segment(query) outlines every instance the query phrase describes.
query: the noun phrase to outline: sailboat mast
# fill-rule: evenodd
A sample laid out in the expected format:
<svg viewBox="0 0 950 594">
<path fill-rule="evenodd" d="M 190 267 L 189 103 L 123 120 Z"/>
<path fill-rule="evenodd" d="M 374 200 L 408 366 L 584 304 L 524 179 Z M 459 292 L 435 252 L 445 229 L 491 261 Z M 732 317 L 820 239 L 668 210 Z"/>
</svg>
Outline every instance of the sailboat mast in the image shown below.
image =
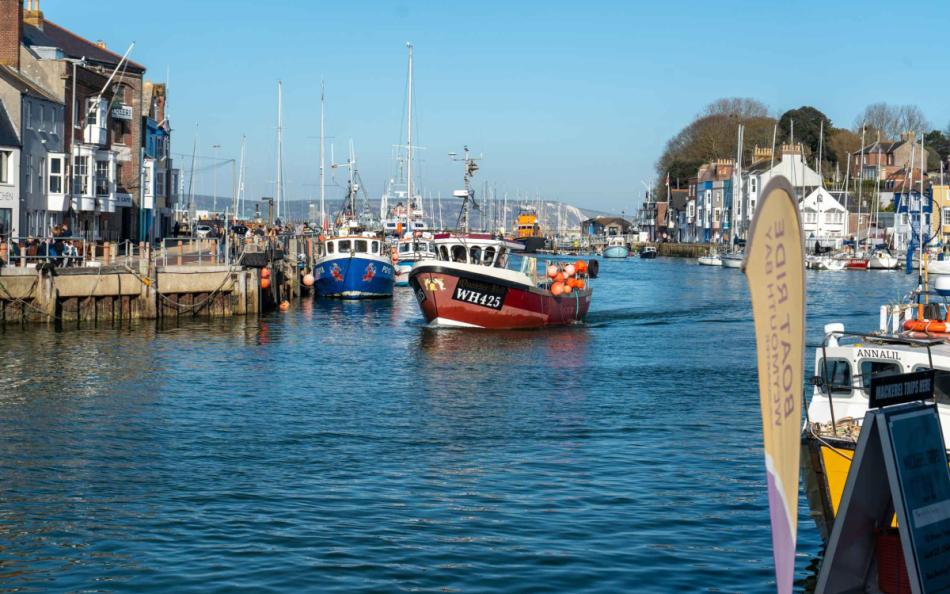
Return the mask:
<svg viewBox="0 0 950 594">
<path fill-rule="evenodd" d="M 865 142 L 866 126 L 864 123 L 862 127 L 861 148 L 861 152 L 859 164 L 858 187 L 858 207 L 857 230 L 855 250 L 857 253 L 860 242 L 861 219 L 862 211 L 862 193 L 864 166 L 865 160 Z"/>
<path fill-rule="evenodd" d="M 278 80 L 278 104 L 277 127 L 277 159 L 276 170 L 275 193 L 275 202 L 276 218 L 279 219 L 281 214 L 282 182 L 282 81 Z"/>
<path fill-rule="evenodd" d="M 320 211 L 321 215 L 320 226 L 321 230 L 325 230 L 326 221 L 325 198 L 325 84 L 321 80 L 321 100 L 320 123 Z"/>
<path fill-rule="evenodd" d="M 410 218 L 412 216 L 413 202 L 414 198 L 413 191 L 413 178 L 412 171 L 413 163 L 412 152 L 413 148 L 412 141 L 413 124 L 412 117 L 413 111 L 412 107 L 413 97 L 413 47 L 411 43 L 407 42 L 408 54 L 408 96 L 407 103 L 408 107 L 407 124 L 408 128 L 407 147 L 408 164 L 407 165 L 407 187 L 409 214 Z"/>
</svg>

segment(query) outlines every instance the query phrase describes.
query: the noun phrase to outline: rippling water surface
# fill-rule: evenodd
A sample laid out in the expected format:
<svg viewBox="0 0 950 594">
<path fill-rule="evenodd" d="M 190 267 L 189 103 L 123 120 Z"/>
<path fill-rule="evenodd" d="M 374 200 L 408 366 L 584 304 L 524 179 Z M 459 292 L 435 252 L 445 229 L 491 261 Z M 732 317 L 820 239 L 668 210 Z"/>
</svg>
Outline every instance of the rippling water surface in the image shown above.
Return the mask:
<svg viewBox="0 0 950 594">
<path fill-rule="evenodd" d="M 404 290 L 391 302 L 306 302 L 294 311 L 258 319 L 198 321 L 157 328 L 146 322 L 130 328 L 0 330 L 0 591 L 60 591 L 571 592 L 774 591 L 751 316 L 745 281 L 740 272 L 663 258 L 604 262 L 587 325 L 547 331 L 491 332 L 425 329 L 410 291 Z M 894 272 L 808 273 L 808 333 L 814 343 L 828 320 L 867 330 L 877 325 L 877 306 L 909 286 L 905 275 Z M 800 513 L 798 588 L 813 581 L 820 541 L 803 500 Z"/>
</svg>

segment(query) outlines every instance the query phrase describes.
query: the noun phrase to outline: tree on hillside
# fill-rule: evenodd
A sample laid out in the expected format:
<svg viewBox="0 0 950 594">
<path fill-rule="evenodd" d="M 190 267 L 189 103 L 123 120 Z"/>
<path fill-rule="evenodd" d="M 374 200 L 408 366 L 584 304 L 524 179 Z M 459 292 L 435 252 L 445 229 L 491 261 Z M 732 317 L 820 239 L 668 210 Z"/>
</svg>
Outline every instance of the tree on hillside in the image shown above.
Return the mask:
<svg viewBox="0 0 950 594">
<path fill-rule="evenodd" d="M 861 147 L 861 139 L 859 135 L 847 129 L 841 128 L 836 128 L 828 132 L 826 131 L 827 136 L 826 145 L 828 149 L 828 154 L 833 156 L 833 158 L 829 158 L 829 162 L 837 163 L 839 167 L 839 171 L 844 172 L 848 162 L 848 155 L 857 152 Z"/>
<path fill-rule="evenodd" d="M 819 110 L 810 106 L 804 106 L 784 112 L 779 120 L 779 126 L 783 134 L 782 138 L 789 140 L 794 126 L 794 143 L 803 144 L 808 150 L 808 154 L 818 155 L 821 139 L 822 127 L 825 135 L 831 132 L 832 126 L 831 120 Z M 824 157 L 828 157 L 826 152 Z"/>
<path fill-rule="evenodd" d="M 657 164 L 657 191 L 661 197 L 665 191 L 664 184 L 668 172 L 674 185 L 696 175 L 699 165 L 714 159 L 735 158 L 737 147 L 737 133 L 739 123 L 745 124 L 743 162 L 749 164 L 754 146 L 770 146 L 775 120 L 766 116 L 759 115 L 743 116 L 739 114 L 763 113 L 767 110 L 761 103 L 750 99 L 723 99 L 712 103 L 704 109 L 701 115 L 669 140 Z"/>
<path fill-rule="evenodd" d="M 920 108 L 915 105 L 891 105 L 884 102 L 870 104 L 856 119 L 854 125 L 854 131 L 860 135 L 863 124 L 867 126 L 867 143 L 877 140 L 876 136 L 879 131 L 882 140 L 894 140 L 899 138 L 902 133 L 909 131 L 921 133 L 930 128 L 930 124 Z"/>
<path fill-rule="evenodd" d="M 732 97 L 734 98 L 721 98 L 714 101 L 707 105 L 701 113 L 701 116 L 711 116 L 720 115 L 737 117 L 741 119 L 764 117 L 768 117 L 768 111 L 766 106 L 756 99 L 748 98 Z"/>
<path fill-rule="evenodd" d="M 950 153 L 950 136 L 946 133 L 939 130 L 932 130 L 925 135 L 925 146 L 928 150 L 928 169 L 939 171 L 941 162 L 946 163 L 947 158 Z"/>
</svg>

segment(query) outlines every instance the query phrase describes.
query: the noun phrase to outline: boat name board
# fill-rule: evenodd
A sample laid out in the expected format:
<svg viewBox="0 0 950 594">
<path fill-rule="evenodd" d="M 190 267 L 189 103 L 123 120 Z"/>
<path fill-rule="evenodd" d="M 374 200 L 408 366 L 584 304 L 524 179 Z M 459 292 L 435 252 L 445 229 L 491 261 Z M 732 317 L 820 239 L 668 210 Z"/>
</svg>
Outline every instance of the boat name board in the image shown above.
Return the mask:
<svg viewBox="0 0 950 594">
<path fill-rule="evenodd" d="M 900 361 L 900 353 L 897 351 L 879 349 L 861 348 L 857 352 L 857 358 L 885 359 L 899 361 Z"/>
<path fill-rule="evenodd" d="M 508 290 L 506 287 L 465 278 L 459 278 L 452 296 L 453 300 L 464 302 L 496 310 L 501 310 Z"/>
</svg>

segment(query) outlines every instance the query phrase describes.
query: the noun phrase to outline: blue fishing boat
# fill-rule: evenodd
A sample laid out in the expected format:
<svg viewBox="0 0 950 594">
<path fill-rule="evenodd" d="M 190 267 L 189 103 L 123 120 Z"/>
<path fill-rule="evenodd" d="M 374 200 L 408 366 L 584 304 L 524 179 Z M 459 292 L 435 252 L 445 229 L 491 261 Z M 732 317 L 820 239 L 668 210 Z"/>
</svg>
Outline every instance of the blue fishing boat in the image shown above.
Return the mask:
<svg viewBox="0 0 950 594">
<path fill-rule="evenodd" d="M 603 254 L 603 258 L 627 258 L 629 255 L 629 249 L 626 244 L 624 238 L 620 236 L 613 236 L 608 239 L 608 243 L 604 249 Z"/>
<path fill-rule="evenodd" d="M 339 237 L 325 239 L 320 245 L 320 257 L 315 261 L 314 272 L 317 296 L 355 299 L 392 297 L 395 278 L 395 271 L 387 251 L 385 242 L 374 234 L 368 233 L 363 235 Z"/>
<path fill-rule="evenodd" d="M 422 260 L 429 260 L 438 258 L 430 234 L 426 233 L 419 237 L 407 236 L 399 240 L 394 248 L 394 255 L 396 271 L 396 286 L 405 287 L 409 286 L 409 275 L 415 263 Z"/>
</svg>

